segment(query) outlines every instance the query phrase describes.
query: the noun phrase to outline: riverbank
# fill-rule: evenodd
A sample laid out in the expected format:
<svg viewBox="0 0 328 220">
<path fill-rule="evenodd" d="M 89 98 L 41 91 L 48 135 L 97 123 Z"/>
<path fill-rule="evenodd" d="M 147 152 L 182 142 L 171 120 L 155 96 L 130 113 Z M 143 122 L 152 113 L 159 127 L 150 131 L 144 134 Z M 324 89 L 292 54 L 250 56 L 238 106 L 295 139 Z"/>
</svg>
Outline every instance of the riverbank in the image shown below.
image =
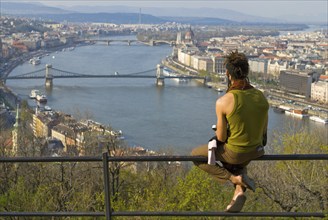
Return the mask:
<svg viewBox="0 0 328 220">
<path fill-rule="evenodd" d="M 324 105 L 321 105 L 317 103 L 310 102 L 306 100 L 295 99 L 290 95 L 286 97 L 282 96 L 281 94 L 277 94 L 268 89 L 267 90 L 261 89 L 265 94 L 270 105 L 273 107 L 281 105 L 286 105 L 292 109 L 308 109 L 309 116 L 317 116 L 325 118 L 328 118 L 328 106 Z M 183 64 L 179 63 L 171 58 L 167 58 L 161 62 L 163 65 L 173 70 L 179 74 L 186 75 L 191 71 L 195 71 L 195 70 L 185 67 Z M 226 83 L 214 82 L 208 82 L 206 85 L 210 88 L 215 90 L 219 92 L 223 92 L 226 91 L 227 87 Z M 201 82 L 200 80 L 197 81 Z"/>
<path fill-rule="evenodd" d="M 57 47 L 45 49 L 41 49 L 36 51 L 32 51 L 27 53 L 25 53 L 18 57 L 12 60 L 9 60 L 3 68 L 3 70 L 0 74 L 0 78 L 5 80 L 16 67 L 28 61 L 34 57 L 43 57 L 49 54 L 69 48 L 73 47 L 86 46 L 91 44 L 93 43 L 75 43 L 77 44 L 64 45 Z M 16 108 L 16 106 L 21 104 L 21 100 L 18 95 L 14 92 L 8 87 L 6 86 L 5 82 L 1 82 L 0 85 L 0 98 L 2 98 L 4 103 L 12 110 Z"/>
</svg>

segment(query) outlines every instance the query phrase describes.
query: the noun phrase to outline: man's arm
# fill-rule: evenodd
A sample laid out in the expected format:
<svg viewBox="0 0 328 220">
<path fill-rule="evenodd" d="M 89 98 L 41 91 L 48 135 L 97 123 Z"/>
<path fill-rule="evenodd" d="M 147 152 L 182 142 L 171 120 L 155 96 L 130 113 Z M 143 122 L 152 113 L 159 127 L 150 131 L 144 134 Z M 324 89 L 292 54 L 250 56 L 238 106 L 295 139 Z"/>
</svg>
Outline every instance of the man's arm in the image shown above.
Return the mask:
<svg viewBox="0 0 328 220">
<path fill-rule="evenodd" d="M 227 136 L 227 124 L 226 115 L 232 112 L 233 107 L 234 103 L 233 96 L 232 94 L 228 93 L 216 101 L 216 113 L 217 119 L 216 136 L 218 140 L 222 142 L 226 142 Z"/>
<path fill-rule="evenodd" d="M 268 120 L 268 112 L 265 119 L 265 122 L 263 132 L 262 146 L 266 146 L 267 142 L 267 134 Z"/>
</svg>

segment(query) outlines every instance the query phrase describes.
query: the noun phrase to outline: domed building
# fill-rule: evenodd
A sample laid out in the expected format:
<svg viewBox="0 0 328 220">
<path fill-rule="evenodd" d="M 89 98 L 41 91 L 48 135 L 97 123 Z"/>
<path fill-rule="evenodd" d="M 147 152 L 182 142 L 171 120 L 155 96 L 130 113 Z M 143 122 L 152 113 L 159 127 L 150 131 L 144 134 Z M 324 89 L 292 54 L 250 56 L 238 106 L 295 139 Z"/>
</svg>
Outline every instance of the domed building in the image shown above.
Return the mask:
<svg viewBox="0 0 328 220">
<path fill-rule="evenodd" d="M 188 28 L 190 29 L 186 32 L 184 42 L 185 44 L 189 44 L 193 45 L 194 43 L 194 34 L 192 30 L 191 31 L 191 27 Z"/>
</svg>

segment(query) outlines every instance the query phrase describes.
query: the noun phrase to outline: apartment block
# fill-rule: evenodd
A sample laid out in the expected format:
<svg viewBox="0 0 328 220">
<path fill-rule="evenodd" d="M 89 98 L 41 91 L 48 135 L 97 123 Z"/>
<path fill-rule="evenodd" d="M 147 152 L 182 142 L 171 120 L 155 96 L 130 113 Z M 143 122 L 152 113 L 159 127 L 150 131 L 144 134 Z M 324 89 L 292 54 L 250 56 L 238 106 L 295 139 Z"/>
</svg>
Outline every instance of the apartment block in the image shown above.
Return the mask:
<svg viewBox="0 0 328 220">
<path fill-rule="evenodd" d="M 40 49 L 41 45 L 41 40 L 29 39 L 26 39 L 22 40 L 22 42 L 30 51 Z"/>
<path fill-rule="evenodd" d="M 221 74 L 225 74 L 226 70 L 224 63 L 224 56 L 223 58 L 220 54 L 219 56 L 212 56 L 213 66 L 213 72 L 216 73 Z"/>
<path fill-rule="evenodd" d="M 42 137 L 46 138 L 47 137 L 51 137 L 51 131 L 52 127 L 53 127 L 59 123 L 60 122 L 56 119 L 52 118 L 45 114 L 40 113 L 38 114 L 34 114 L 33 117 L 33 128 L 34 136 L 37 137 Z"/>
<path fill-rule="evenodd" d="M 273 60 L 269 62 L 268 63 L 268 74 L 276 78 L 279 78 L 279 73 L 280 75 L 281 71 L 283 71 L 287 70 L 288 66 L 289 66 L 287 61 L 277 60 Z"/>
<path fill-rule="evenodd" d="M 315 101 L 318 101 L 324 103 L 328 103 L 328 80 L 320 80 L 312 84 L 311 87 L 311 99 Z"/>
<path fill-rule="evenodd" d="M 307 98 L 310 98 L 311 94 L 311 86 L 313 79 L 313 73 L 311 72 L 301 72 L 289 70 L 285 70 L 287 71 L 281 71 L 279 76 L 280 84 L 281 88 L 286 91 L 289 92 L 298 94 L 303 95 Z"/>
<path fill-rule="evenodd" d="M 52 138 L 54 138 L 61 141 L 64 146 L 64 152 L 68 152 L 68 147 L 70 146 L 74 146 L 75 144 L 74 131 L 66 125 L 62 124 L 58 124 L 52 128 Z"/>
<path fill-rule="evenodd" d="M 260 73 L 264 75 L 262 76 L 266 76 L 268 72 L 268 65 L 269 61 L 266 59 L 252 58 L 254 59 L 249 59 L 249 65 L 250 71 L 257 73 Z"/>
<path fill-rule="evenodd" d="M 76 122 L 75 123 L 65 124 L 61 123 L 57 125 L 52 128 L 52 138 L 54 138 L 61 141 L 64 146 L 64 152 L 74 151 L 76 154 L 83 155 L 82 147 L 84 142 L 85 134 L 85 132 L 89 129 L 84 125 L 80 123 Z"/>
<path fill-rule="evenodd" d="M 208 72 L 213 72 L 213 62 L 211 58 L 207 57 L 202 57 L 199 61 L 199 66 L 198 70 L 204 70 Z"/>
</svg>

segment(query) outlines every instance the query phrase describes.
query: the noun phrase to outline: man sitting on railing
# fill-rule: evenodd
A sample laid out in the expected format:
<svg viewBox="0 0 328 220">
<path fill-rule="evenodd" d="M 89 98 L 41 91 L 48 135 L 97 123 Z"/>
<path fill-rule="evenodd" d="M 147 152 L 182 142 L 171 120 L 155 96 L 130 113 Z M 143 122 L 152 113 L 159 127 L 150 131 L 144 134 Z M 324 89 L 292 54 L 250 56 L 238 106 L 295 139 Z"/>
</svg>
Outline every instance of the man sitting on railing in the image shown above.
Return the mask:
<svg viewBox="0 0 328 220">
<path fill-rule="evenodd" d="M 240 212 L 246 200 L 244 193 L 247 188 L 255 192 L 255 184 L 253 180 L 247 176 L 246 167 L 252 159 L 258 158 L 264 154 L 263 146 L 266 144 L 266 136 L 268 120 L 268 113 L 269 105 L 263 93 L 251 86 L 248 80 L 249 65 L 247 57 L 243 53 L 231 52 L 226 58 L 225 63 L 227 69 L 226 74 L 228 78 L 228 88 L 226 94 L 216 101 L 216 113 L 217 117 L 216 136 L 209 141 L 208 145 L 203 145 L 192 150 L 192 156 L 208 156 L 208 163 L 198 162 L 194 164 L 208 173 L 221 183 L 223 183 L 229 180 L 235 185 L 235 191 L 231 202 L 226 209 L 227 212 Z"/>
</svg>

